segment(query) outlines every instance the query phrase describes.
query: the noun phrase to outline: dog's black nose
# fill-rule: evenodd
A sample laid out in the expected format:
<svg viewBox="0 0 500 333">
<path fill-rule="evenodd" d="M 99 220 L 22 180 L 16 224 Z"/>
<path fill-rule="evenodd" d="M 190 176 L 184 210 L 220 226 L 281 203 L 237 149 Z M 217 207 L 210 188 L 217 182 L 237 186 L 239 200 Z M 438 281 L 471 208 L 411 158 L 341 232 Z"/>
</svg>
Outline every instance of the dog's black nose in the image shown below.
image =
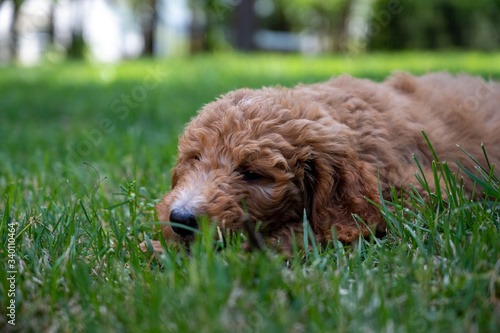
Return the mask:
<svg viewBox="0 0 500 333">
<path fill-rule="evenodd" d="M 193 228 L 197 228 L 197 224 L 196 217 L 192 214 L 187 212 L 174 209 L 170 215 L 170 222 L 181 224 Z M 178 226 L 172 226 L 172 230 L 177 234 L 181 236 L 186 237 L 192 235 L 194 231 Z"/>
</svg>

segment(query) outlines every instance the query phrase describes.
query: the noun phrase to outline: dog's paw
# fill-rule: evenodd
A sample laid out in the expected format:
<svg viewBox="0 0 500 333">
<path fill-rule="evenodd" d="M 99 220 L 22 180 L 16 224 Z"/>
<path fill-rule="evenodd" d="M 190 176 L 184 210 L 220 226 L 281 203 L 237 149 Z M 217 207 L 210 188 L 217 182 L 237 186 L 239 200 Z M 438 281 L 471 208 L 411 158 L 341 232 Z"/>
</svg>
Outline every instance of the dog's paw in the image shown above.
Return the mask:
<svg viewBox="0 0 500 333">
<path fill-rule="evenodd" d="M 153 253 L 159 253 L 159 254 L 163 253 L 163 249 L 160 241 L 150 241 L 150 242 L 152 246 Z M 144 252 L 149 253 L 150 251 L 150 250 L 145 240 L 140 245 L 141 250 Z"/>
</svg>

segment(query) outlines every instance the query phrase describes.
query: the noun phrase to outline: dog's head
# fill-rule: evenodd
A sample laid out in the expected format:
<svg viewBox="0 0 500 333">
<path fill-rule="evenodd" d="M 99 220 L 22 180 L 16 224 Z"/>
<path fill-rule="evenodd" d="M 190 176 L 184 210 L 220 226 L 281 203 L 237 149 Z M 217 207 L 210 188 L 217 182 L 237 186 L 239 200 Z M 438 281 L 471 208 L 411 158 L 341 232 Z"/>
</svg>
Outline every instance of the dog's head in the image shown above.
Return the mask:
<svg viewBox="0 0 500 333">
<path fill-rule="evenodd" d="M 331 233 L 331 227 L 336 225 L 339 239 L 350 242 L 361 233 L 350 213 L 358 214 L 368 222 L 379 218 L 377 210 L 367 202 L 364 197 L 378 202 L 376 178 L 364 163 L 357 160 L 349 128 L 337 122 L 318 105 L 309 103 L 292 90 L 277 88 L 256 91 L 240 90 L 228 94 L 217 101 L 207 105 L 189 124 L 179 142 L 179 157 L 172 176 L 172 189 L 156 207 L 160 221 L 170 221 L 194 228 L 198 228 L 198 218 L 206 216 L 223 228 L 234 230 L 241 229 L 245 218 L 261 223 L 261 229 L 268 234 L 299 225 L 305 211 L 315 233 L 327 238 Z M 193 233 L 183 228 L 164 225 L 162 229 L 164 237 L 190 239 Z"/>
</svg>

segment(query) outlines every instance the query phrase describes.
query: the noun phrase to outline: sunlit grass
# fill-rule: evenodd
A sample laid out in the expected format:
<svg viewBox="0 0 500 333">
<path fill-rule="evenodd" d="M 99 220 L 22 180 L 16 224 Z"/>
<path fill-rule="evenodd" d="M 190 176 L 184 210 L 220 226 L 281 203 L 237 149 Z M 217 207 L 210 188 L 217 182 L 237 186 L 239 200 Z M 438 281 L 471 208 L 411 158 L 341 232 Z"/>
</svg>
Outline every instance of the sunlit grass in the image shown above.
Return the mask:
<svg viewBox="0 0 500 333">
<path fill-rule="evenodd" d="M 212 239 L 213 228 L 199 237 L 189 252 L 166 244 L 167 252 L 158 258 L 142 253 L 137 245 L 145 239 L 160 239 L 153 207 L 170 185 L 169 171 L 175 160 L 177 139 L 185 123 L 202 105 L 235 88 L 280 84 L 286 86 L 320 81 L 345 72 L 382 81 L 392 70 L 406 70 L 416 73 L 438 70 L 462 71 L 500 79 L 500 53 L 403 53 L 350 57 L 301 57 L 294 55 L 228 55 L 202 56 L 190 59 L 146 60 L 115 65 L 69 63 L 33 68 L 0 68 L 0 227 L 2 244 L 6 244 L 8 221 L 19 222 L 16 237 L 17 268 L 16 329 L 23 331 L 103 332 L 116 331 L 145 332 L 241 332 L 308 332 L 313 331 L 374 332 L 498 332 L 500 328 L 500 254 L 498 182 L 487 166 L 477 177 L 492 188 L 486 203 L 468 201 L 452 171 L 458 167 L 436 161 L 435 178 L 445 180 L 442 192 L 430 193 L 431 203 L 424 201 L 416 191 L 409 196 L 410 209 L 401 204 L 397 194 L 380 209 L 390 223 L 388 238 L 363 240 L 351 248 L 335 242 L 328 247 L 303 254 L 299 249 L 292 260 L 276 253 L 255 251 L 247 254 L 240 246 L 246 236 L 238 234 L 227 247 Z M 0 252 L 0 331 L 6 326 L 7 287 L 7 254 L 4 246 Z M 139 93 L 153 71 L 164 73 L 156 87 L 147 90 L 144 99 Z M 126 116 L 122 107 L 128 102 L 114 102 L 136 94 Z"/>
</svg>

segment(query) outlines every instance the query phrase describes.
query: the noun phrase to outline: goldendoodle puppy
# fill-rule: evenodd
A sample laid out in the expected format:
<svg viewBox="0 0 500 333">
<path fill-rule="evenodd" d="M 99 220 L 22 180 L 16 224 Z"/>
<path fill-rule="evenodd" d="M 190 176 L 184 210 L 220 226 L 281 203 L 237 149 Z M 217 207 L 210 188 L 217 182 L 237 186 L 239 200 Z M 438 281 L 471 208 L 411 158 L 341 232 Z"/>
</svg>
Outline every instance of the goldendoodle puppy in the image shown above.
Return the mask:
<svg viewBox="0 0 500 333">
<path fill-rule="evenodd" d="M 440 160 L 458 160 L 467 168 L 473 170 L 473 164 L 457 146 L 464 148 L 480 162 L 485 163 L 481 148 L 484 143 L 491 162 L 498 163 L 500 156 L 500 84 L 464 75 L 454 76 L 444 73 L 429 74 L 419 77 L 400 72 L 381 84 L 344 75 L 324 83 L 297 86 L 293 89 L 277 87 L 258 90 L 243 89 L 230 92 L 204 108 L 188 125 L 179 143 L 179 157 L 172 176 L 172 189 L 156 207 L 159 220 L 197 228 L 199 218 L 205 216 L 222 228 L 241 229 L 245 220 L 260 224 L 260 230 L 270 244 L 286 252 L 291 250 L 292 231 L 300 240 L 304 211 L 318 242 L 323 244 L 332 238 L 332 229 L 336 228 L 338 240 L 348 243 L 371 233 L 385 234 L 385 223 L 378 210 L 370 201 L 381 204 L 377 176 L 378 168 L 382 195 L 390 199 L 390 187 L 409 189 L 411 183 L 422 193 L 415 176 L 417 168 L 412 156 L 419 160 L 427 179 L 432 179 L 432 154 L 421 132 L 425 130 Z M 164 239 L 190 240 L 194 234 L 185 228 L 162 225 Z M 472 190 L 473 183 L 465 179 L 466 190 Z"/>
</svg>

